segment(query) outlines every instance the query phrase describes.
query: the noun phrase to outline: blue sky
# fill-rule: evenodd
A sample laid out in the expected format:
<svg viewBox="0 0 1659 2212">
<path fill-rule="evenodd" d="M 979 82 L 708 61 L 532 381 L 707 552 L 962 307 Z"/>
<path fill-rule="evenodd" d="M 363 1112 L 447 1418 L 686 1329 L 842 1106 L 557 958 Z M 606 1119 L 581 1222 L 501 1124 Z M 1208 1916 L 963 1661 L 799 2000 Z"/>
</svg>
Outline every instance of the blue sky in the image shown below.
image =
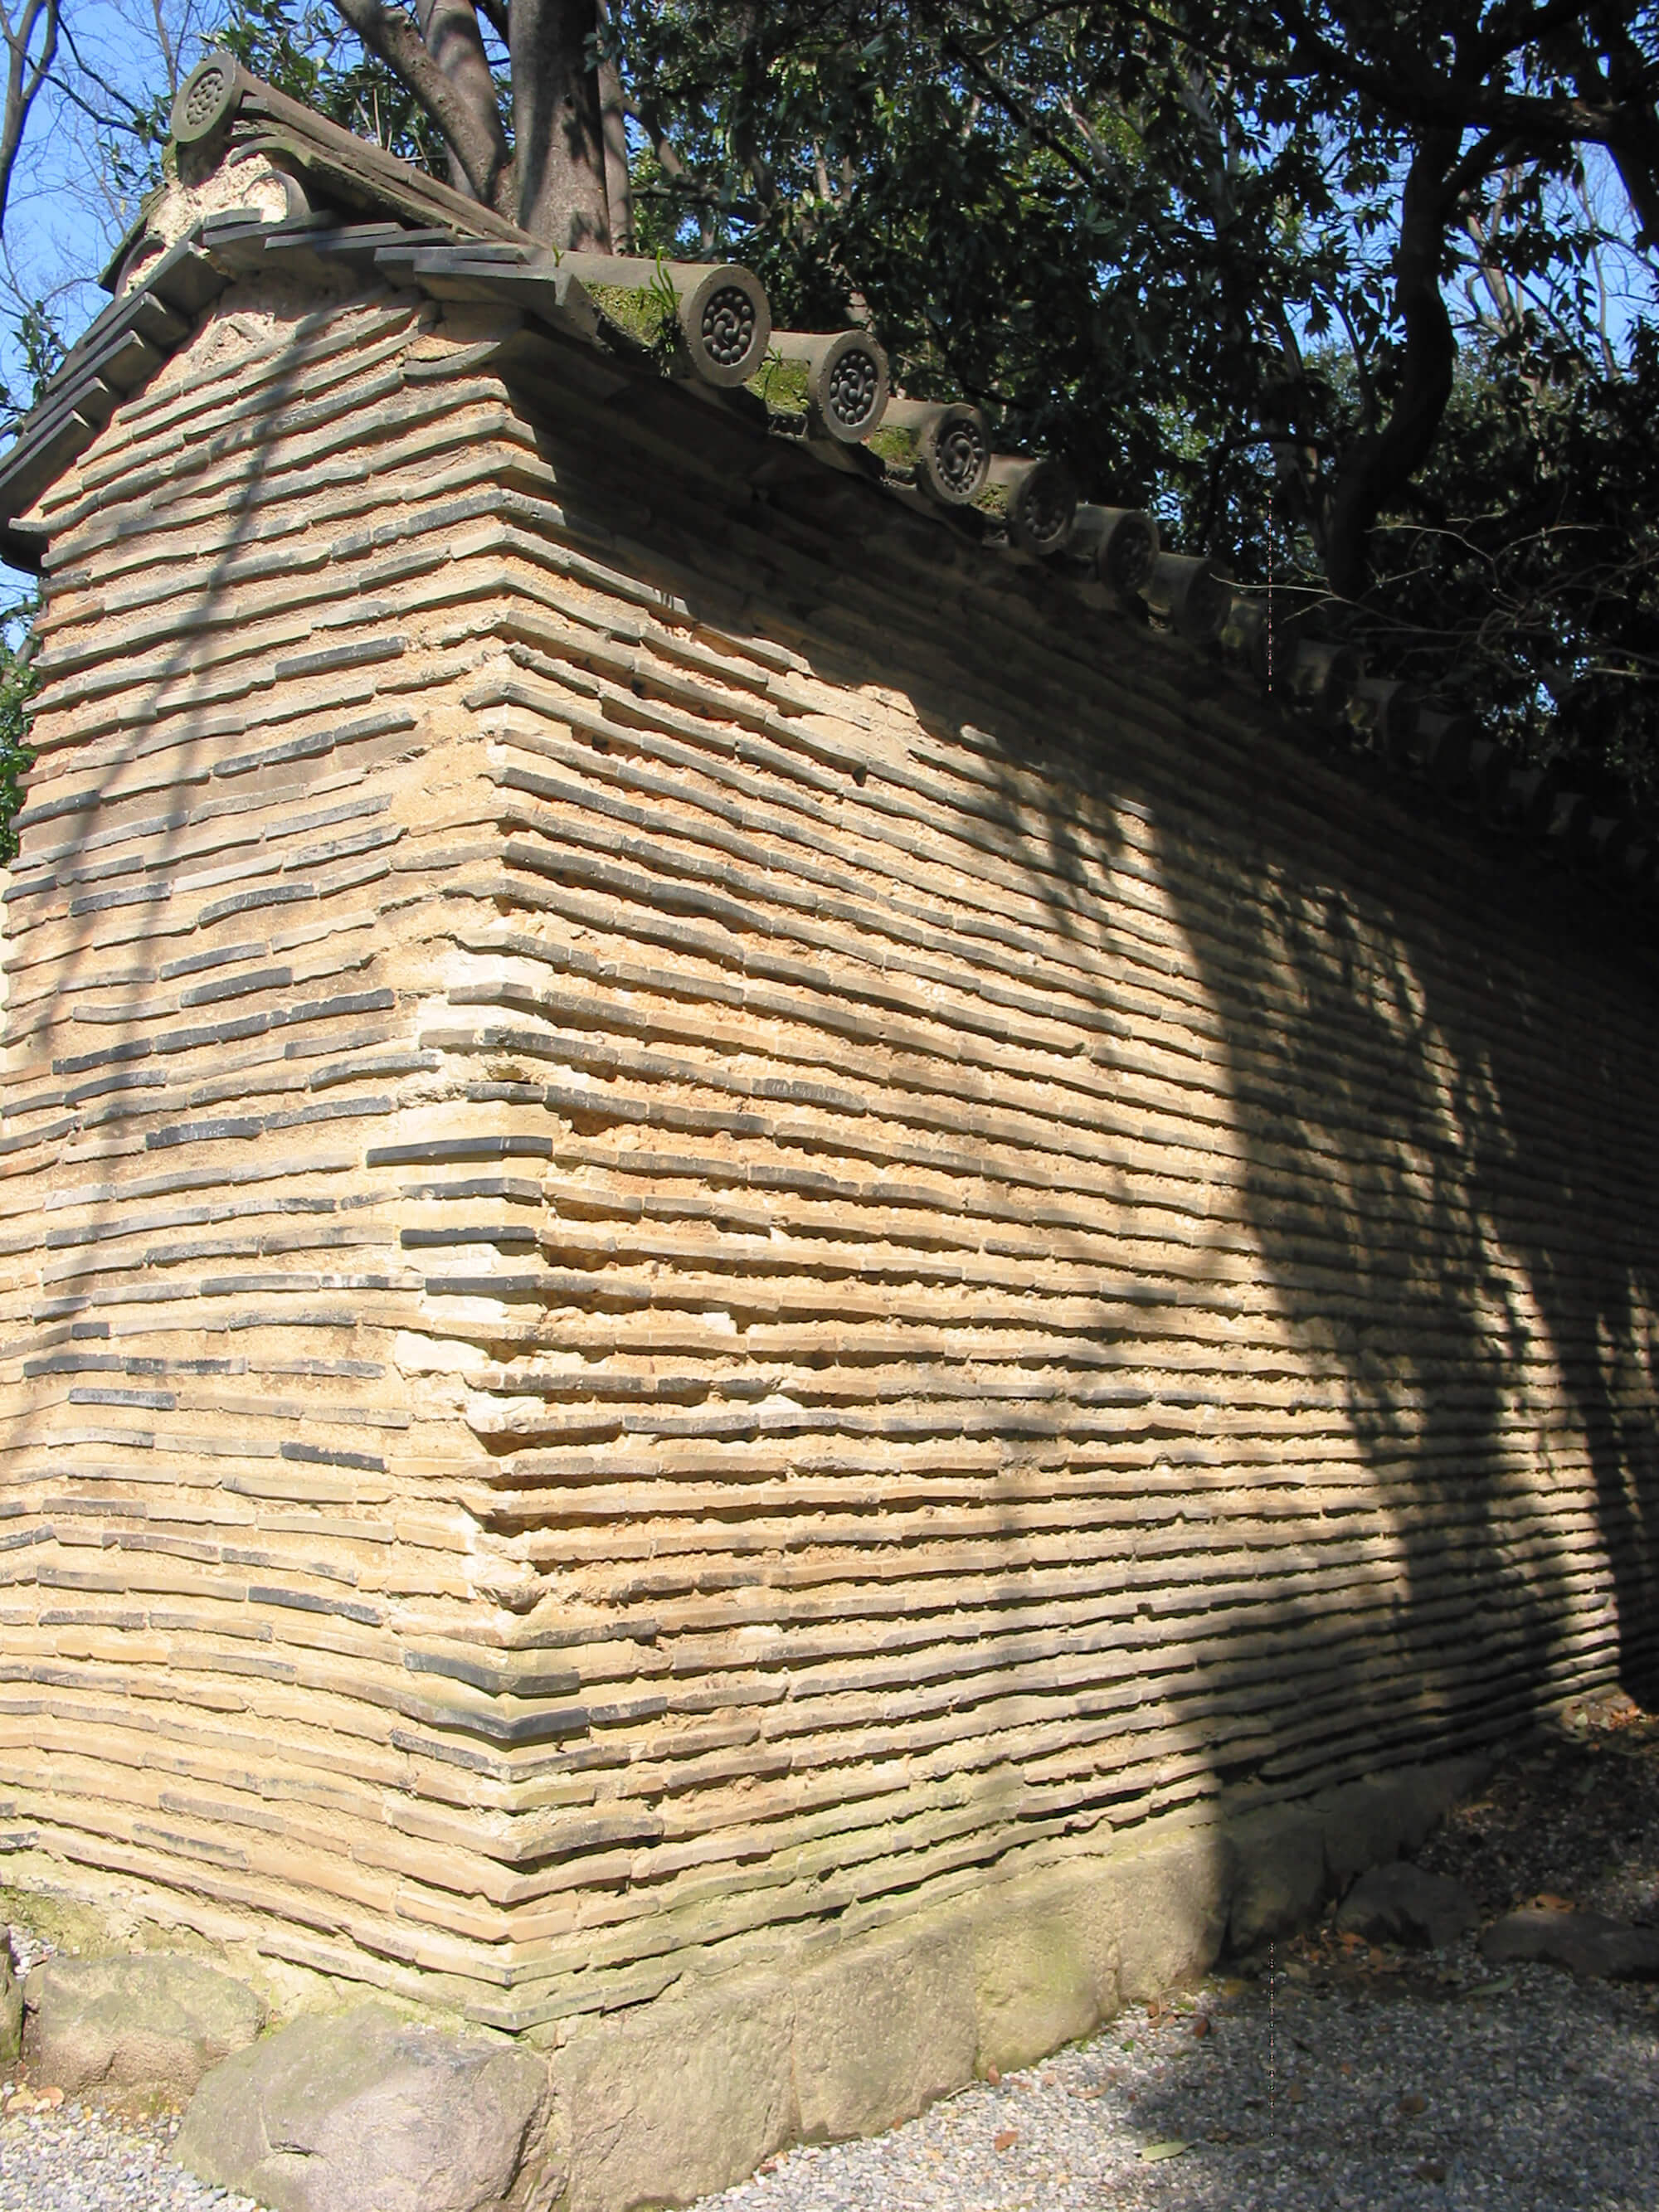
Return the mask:
<svg viewBox="0 0 1659 2212">
<path fill-rule="evenodd" d="M 31 386 L 16 327 L 24 312 L 40 301 L 66 341 L 73 341 L 106 301 L 95 278 L 137 210 L 136 200 L 112 173 L 106 137 L 95 115 L 114 110 L 121 98 L 134 105 L 165 89 L 171 75 L 185 75 L 226 14 L 222 0 L 79 0 L 73 11 L 73 46 L 60 48 L 60 64 L 79 89 L 80 101 L 49 85 L 36 105 L 14 181 L 0 267 L 0 377 L 15 401 L 26 399 Z M 33 580 L 0 565 L 0 608 L 30 591 Z"/>
</svg>

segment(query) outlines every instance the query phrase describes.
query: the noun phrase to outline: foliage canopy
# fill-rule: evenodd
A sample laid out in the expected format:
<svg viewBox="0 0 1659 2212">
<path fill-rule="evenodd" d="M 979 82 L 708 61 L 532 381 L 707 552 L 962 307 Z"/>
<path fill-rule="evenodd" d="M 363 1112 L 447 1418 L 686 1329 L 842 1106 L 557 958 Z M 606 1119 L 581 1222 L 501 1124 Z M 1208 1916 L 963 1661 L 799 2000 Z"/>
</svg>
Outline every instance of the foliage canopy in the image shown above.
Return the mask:
<svg viewBox="0 0 1659 2212">
<path fill-rule="evenodd" d="M 1647 428 L 1659 410 L 1653 258 L 1659 251 L 1659 6 L 1651 0 L 1453 0 L 1432 9 L 1381 0 L 234 0 L 218 33 L 254 71 L 489 202 L 550 241 L 746 258 L 795 327 L 872 319 L 911 393 L 968 395 L 994 412 L 1002 441 L 1060 451 L 1095 498 L 1154 504 L 1182 544 L 1325 605 L 1377 654 L 1534 756 L 1559 757 L 1607 807 L 1626 789 L 1659 799 L 1659 467 Z"/>
</svg>

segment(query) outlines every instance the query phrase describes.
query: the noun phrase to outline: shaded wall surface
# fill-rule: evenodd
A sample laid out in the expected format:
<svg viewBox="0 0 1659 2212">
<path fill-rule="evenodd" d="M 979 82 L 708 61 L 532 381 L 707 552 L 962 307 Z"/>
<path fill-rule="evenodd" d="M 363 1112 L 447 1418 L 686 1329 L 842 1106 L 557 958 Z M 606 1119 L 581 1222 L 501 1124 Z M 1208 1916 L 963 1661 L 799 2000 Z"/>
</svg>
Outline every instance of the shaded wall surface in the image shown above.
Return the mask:
<svg viewBox="0 0 1659 2212">
<path fill-rule="evenodd" d="M 1188 656 L 826 471 L 800 472 L 712 404 L 398 294 L 325 300 L 240 285 L 55 490 L 38 764 L 9 897 L 0 1560 L 0 1836 L 24 1866 L 99 1871 L 208 1933 L 252 1926 L 268 1953 L 530 2027 L 654 1996 L 695 1965 L 763 1960 L 802 1929 L 870 1928 L 1239 1788 L 1263 1804 L 1492 1738 L 1553 1698 L 1644 1671 L 1656 1652 L 1654 982 L 1504 874 L 1307 760 Z"/>
</svg>

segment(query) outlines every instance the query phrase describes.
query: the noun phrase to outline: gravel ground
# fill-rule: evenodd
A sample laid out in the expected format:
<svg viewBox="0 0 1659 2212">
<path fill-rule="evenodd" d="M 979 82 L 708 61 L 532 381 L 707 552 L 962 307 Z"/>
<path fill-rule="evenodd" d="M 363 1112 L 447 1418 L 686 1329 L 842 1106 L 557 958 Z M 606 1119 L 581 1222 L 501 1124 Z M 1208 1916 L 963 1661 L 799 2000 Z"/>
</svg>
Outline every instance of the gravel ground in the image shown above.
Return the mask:
<svg viewBox="0 0 1659 2212">
<path fill-rule="evenodd" d="M 1432 1958 L 1337 1938 L 1328 1926 L 1164 2008 L 1134 2008 L 1094 2037 L 1021 2074 L 975 2086 L 874 2141 L 792 2149 L 748 2181 L 702 2202 L 698 2212 L 1659 2212 L 1659 1989 L 1577 1981 L 1545 1965 L 1492 1971 L 1469 1941 Z M 1466 1881 L 1487 1917 L 1541 1897 L 1650 1923 L 1659 1920 L 1659 1723 L 1620 1700 L 1602 1700 L 1508 1761 L 1480 1798 L 1460 1808 L 1419 1855 L 1420 1863 Z M 250 2201 L 194 2182 L 167 2159 L 176 2118 L 122 2118 L 73 2103 L 46 2106 L 20 2069 L 0 2087 L 0 2212 L 260 2212 Z M 13 1931 L 25 1966 L 43 1953 L 22 1929 Z"/>
<path fill-rule="evenodd" d="M 1251 1987 L 1212 1983 L 1190 2009 L 1130 2019 L 1031 2070 L 969 2090 L 878 2140 L 788 2152 L 760 2177 L 704 2201 L 699 2212 L 1087 2212 L 1107 2207 L 1237 2212 L 1260 2206 L 1381 2212 L 1427 2207 L 1501 2208 L 1510 2212 L 1652 2212 L 1659 2195 L 1659 2008 L 1642 1996 L 1574 1983 L 1552 1967 L 1526 1966 L 1498 1978 L 1482 1968 L 1471 1947 L 1455 1961 L 1465 1985 L 1387 1990 L 1296 1981 L 1284 1967 Z"/>
<path fill-rule="evenodd" d="M 123 2123 L 76 2105 L 66 2104 L 54 2112 L 0 2119 L 0 2212 L 254 2212 L 252 2201 L 199 2182 L 170 2160 L 171 2129 L 165 2124 Z"/>
<path fill-rule="evenodd" d="M 55 2089 L 39 2087 L 21 2067 L 0 2074 L 0 2212 L 264 2212 L 252 2200 L 203 2183 L 172 2162 L 169 2146 L 180 2122 L 178 2113 L 118 2114 L 62 2098 Z M 54 1947 L 26 1927 L 13 1923 L 9 1929 L 13 1956 L 21 1977 L 52 1953 Z"/>
<path fill-rule="evenodd" d="M 1252 1978 L 1214 1981 L 1169 2011 L 1126 2013 L 1094 2038 L 998 2085 L 979 2084 L 878 2140 L 788 2151 L 753 2179 L 703 2201 L 697 2212 L 1385 2212 L 1502 2207 L 1504 2212 L 1659 2212 L 1659 1989 L 1575 1980 L 1541 1964 L 1493 1972 L 1469 1940 L 1433 1958 L 1339 1940 L 1328 1928 L 1277 1948 Z M 1464 1881 L 1487 1919 L 1541 1898 L 1651 1923 L 1659 1920 L 1659 1722 L 1617 1697 L 1581 1707 L 1505 1765 L 1423 1848 L 1418 1863 Z"/>
</svg>

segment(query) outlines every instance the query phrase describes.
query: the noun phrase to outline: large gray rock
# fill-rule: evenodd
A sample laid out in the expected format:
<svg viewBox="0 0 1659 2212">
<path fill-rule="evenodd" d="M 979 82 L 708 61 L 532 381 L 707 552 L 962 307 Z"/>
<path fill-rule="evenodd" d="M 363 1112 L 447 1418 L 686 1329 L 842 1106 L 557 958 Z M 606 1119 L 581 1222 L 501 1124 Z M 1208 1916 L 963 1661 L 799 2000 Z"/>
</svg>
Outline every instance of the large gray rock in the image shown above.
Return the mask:
<svg viewBox="0 0 1659 2212">
<path fill-rule="evenodd" d="M 1227 1936 L 1228 1948 L 1236 1954 L 1247 1954 L 1265 1942 L 1304 1927 L 1317 1912 L 1325 1895 L 1326 1854 L 1323 1825 L 1317 1814 L 1301 1807 L 1280 1805 L 1234 1820 L 1227 1830 L 1237 1862 Z"/>
<path fill-rule="evenodd" d="M 973 1936 L 965 1913 L 883 1938 L 851 1942 L 797 1974 L 793 1984 L 793 2066 L 799 2132 L 806 2138 L 847 2137 L 878 2133 L 972 2080 L 976 2054 Z"/>
<path fill-rule="evenodd" d="M 550 2088 L 545 2063 L 527 2050 L 486 2038 L 410 2022 L 381 2005 L 368 2004 L 342 2014 L 304 2017 L 229 2060 L 203 2080 L 173 2145 L 173 2157 L 203 2179 L 253 2197 L 282 2212 L 546 2212 L 565 2187 L 566 2170 L 550 2144 Z"/>
<path fill-rule="evenodd" d="M 729 1979 L 701 1996 L 676 1996 L 641 2008 L 637 2016 L 598 2020 L 559 2051 L 553 2063 L 554 2081 L 568 2124 L 573 2175 L 568 2212 L 626 2212 L 626 2208 L 684 2204 L 738 2180 L 798 2133 L 792 2066 L 793 2019 L 790 1993 L 776 1978 Z"/>
<path fill-rule="evenodd" d="M 1345 1899 L 1335 1918 L 1338 1929 L 1359 1934 L 1372 1942 L 1437 1949 L 1449 1947 L 1478 1923 L 1480 1914 L 1473 1899 L 1460 1883 L 1401 1862 L 1362 1874 Z"/>
<path fill-rule="evenodd" d="M 1659 1980 L 1659 1929 L 1641 1928 L 1597 1913 L 1529 1908 L 1506 1915 L 1482 1935 L 1478 1948 L 1492 1963 L 1540 1961 L 1562 1966 L 1580 1976 Z"/>
<path fill-rule="evenodd" d="M 1120 1898 L 1118 1929 L 1118 1993 L 1123 2000 L 1149 2000 L 1195 1984 L 1207 1973 L 1223 1946 L 1234 1875 L 1234 1859 L 1229 1843 L 1218 1828 L 1194 1827 L 1171 1831 L 1114 1856 L 1109 1866 Z"/>
<path fill-rule="evenodd" d="M 15 1965 L 9 1936 L 0 1929 L 0 2067 L 9 2066 L 21 2054 L 24 2007 L 21 1988 L 15 1975 Z"/>
<path fill-rule="evenodd" d="M 56 1956 L 35 1969 L 26 1984 L 25 2054 L 40 2078 L 74 2094 L 94 2091 L 118 2096 L 159 2097 L 182 2102 L 208 2070 L 253 2040 L 264 2022 L 264 2008 L 253 1990 L 198 1958 L 173 1953 L 85 1959 Z"/>
</svg>

